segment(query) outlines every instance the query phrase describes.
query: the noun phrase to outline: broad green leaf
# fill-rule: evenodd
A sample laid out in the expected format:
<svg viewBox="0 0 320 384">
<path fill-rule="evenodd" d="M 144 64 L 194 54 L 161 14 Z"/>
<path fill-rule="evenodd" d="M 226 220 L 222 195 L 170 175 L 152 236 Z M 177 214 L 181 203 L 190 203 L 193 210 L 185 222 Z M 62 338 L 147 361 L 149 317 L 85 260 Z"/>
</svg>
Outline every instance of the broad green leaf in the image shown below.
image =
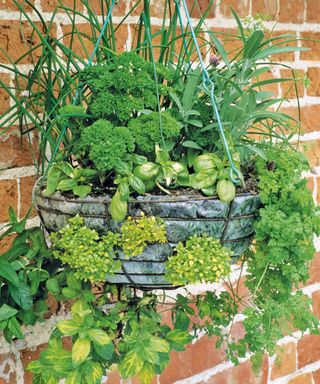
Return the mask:
<svg viewBox="0 0 320 384">
<path fill-rule="evenodd" d="M 91 340 L 97 344 L 102 345 L 106 345 L 110 343 L 110 338 L 107 334 L 107 333 L 100 329 L 90 329 L 88 332 L 88 334 Z"/>
<path fill-rule="evenodd" d="M 87 195 L 91 193 L 91 187 L 87 185 L 76 185 L 72 190 L 75 196 L 78 196 L 82 198 L 87 196 Z"/>
<path fill-rule="evenodd" d="M 120 372 L 124 379 L 125 378 L 126 378 L 137 375 L 141 370 L 144 364 L 144 360 L 138 352 L 134 350 L 130 350 L 130 351 L 126 353 L 122 361 L 120 362 L 119 367 Z"/>
<path fill-rule="evenodd" d="M 128 205 L 127 201 L 122 201 L 119 193 L 118 190 L 112 198 L 111 201 L 109 208 L 110 213 L 114 221 L 119 222 L 123 221 L 127 215 Z"/>
<path fill-rule="evenodd" d="M 130 194 L 130 192 L 128 182 L 121 182 L 118 187 L 118 192 L 119 190 L 120 197 L 122 201 L 128 201 Z"/>
<path fill-rule="evenodd" d="M 51 195 L 57 190 L 57 186 L 59 182 L 62 172 L 60 168 L 59 168 L 55 165 L 53 165 L 49 170 L 47 176 L 47 183 L 45 193 L 46 196 L 50 196 Z"/>
<path fill-rule="evenodd" d="M 57 278 L 51 278 L 46 281 L 46 287 L 50 293 L 52 293 L 54 295 L 58 295 L 60 292 L 59 282 L 58 282 Z"/>
<path fill-rule="evenodd" d="M 27 310 L 31 308 L 33 304 L 33 300 L 31 294 L 30 287 L 22 281 L 20 281 L 18 286 L 8 283 L 8 286 L 10 294 L 13 299 L 23 310 Z"/>
<path fill-rule="evenodd" d="M 177 330 L 173 330 L 169 332 L 168 332 L 166 336 L 166 339 L 170 344 L 172 348 L 173 349 L 177 351 L 182 351 L 184 350 L 186 345 L 191 342 L 193 337 L 186 331 Z"/>
<path fill-rule="evenodd" d="M 81 290 L 81 281 L 78 279 L 72 274 L 68 274 L 67 277 L 67 283 L 70 288 L 72 288 L 76 290 Z"/>
<path fill-rule="evenodd" d="M 114 351 L 114 347 L 113 343 L 110 343 L 106 345 L 101 345 L 94 343 L 93 343 L 95 351 L 96 351 L 98 355 L 106 361 L 112 360 L 110 359 L 112 358 Z"/>
<path fill-rule="evenodd" d="M 184 141 L 182 144 L 183 147 L 189 148 L 202 150 L 202 147 L 197 144 L 196 142 L 192 141 Z"/>
<path fill-rule="evenodd" d="M 73 177 L 75 171 L 71 164 L 67 162 L 62 162 L 56 165 L 65 175 L 69 177 Z"/>
<path fill-rule="evenodd" d="M 78 333 L 80 330 L 79 326 L 73 321 L 75 320 L 62 320 L 64 321 L 59 321 L 56 325 L 60 332 L 68 336 L 72 336 Z"/>
<path fill-rule="evenodd" d="M 80 364 L 84 362 L 87 358 L 90 352 L 91 348 L 91 344 L 90 339 L 86 338 L 80 338 L 75 341 L 75 342 L 72 349 L 72 361 L 76 364 Z"/>
<path fill-rule="evenodd" d="M 74 289 L 69 287 L 64 287 L 66 288 L 62 288 L 62 293 L 66 298 L 70 299 L 74 299 L 78 297 L 79 297 L 80 294 L 79 291 L 78 291 Z"/>
<path fill-rule="evenodd" d="M 3 321 L 8 319 L 16 315 L 18 311 L 14 308 L 13 308 L 6 304 L 3 304 L 0 308 L 0 321 Z"/>
<path fill-rule="evenodd" d="M 63 191 L 69 191 L 74 189 L 77 185 L 77 181 L 74 179 L 65 179 L 60 181 L 57 186 L 57 189 Z"/>
<path fill-rule="evenodd" d="M 72 314 L 74 315 L 78 315 L 82 317 L 84 317 L 92 313 L 92 310 L 91 310 L 89 305 L 84 301 L 83 300 L 79 300 L 73 304 L 71 308 Z"/>
<path fill-rule="evenodd" d="M 15 317 L 11 317 L 8 321 L 7 328 L 11 331 L 14 336 L 20 339 L 22 339 L 24 338 L 24 334 L 22 330 L 20 325 Z"/>
<path fill-rule="evenodd" d="M 150 336 L 150 338 L 149 338 L 152 348 L 156 350 L 158 352 L 165 353 L 170 351 L 170 346 L 167 341 L 155 336 Z"/>
<path fill-rule="evenodd" d="M 18 276 L 14 269 L 9 262 L 1 258 L 0 259 L 0 276 L 2 277 L 9 282 L 16 286 L 18 286 L 20 283 Z"/>
<path fill-rule="evenodd" d="M 264 34 L 262 30 L 258 30 L 254 29 L 251 35 L 245 43 L 244 45 L 243 56 L 245 58 L 251 58 L 257 51 L 264 38 Z"/>
<path fill-rule="evenodd" d="M 1 272 L 1 262 L 4 261 L 10 262 L 13 261 L 19 257 L 22 256 L 26 255 L 27 253 L 30 249 L 30 245 L 25 243 L 21 243 L 23 244 L 13 244 L 11 248 L 1 256 L 0 265 L 0 274 Z"/>
<path fill-rule="evenodd" d="M 18 318 L 26 325 L 35 325 L 37 318 L 32 308 L 29 310 L 20 310 L 17 315 Z"/>
<path fill-rule="evenodd" d="M 50 367 L 50 370 L 54 371 L 55 375 L 62 377 L 66 377 L 71 368 L 72 361 L 71 357 L 71 353 L 65 349 L 63 347 L 61 339 L 51 338 L 49 342 L 48 348 L 43 352 L 41 353 L 40 358 L 45 364 L 45 365 Z"/>
<path fill-rule="evenodd" d="M 145 186 L 143 182 L 140 178 L 137 177 L 132 175 L 132 176 L 129 177 L 129 183 L 132 189 L 137 192 L 137 193 L 141 195 L 145 193 Z"/>
<path fill-rule="evenodd" d="M 211 187 L 216 181 L 218 176 L 218 172 L 215 170 L 204 170 L 206 171 L 201 171 L 195 174 L 191 181 L 193 189 L 201 189 Z"/>
</svg>

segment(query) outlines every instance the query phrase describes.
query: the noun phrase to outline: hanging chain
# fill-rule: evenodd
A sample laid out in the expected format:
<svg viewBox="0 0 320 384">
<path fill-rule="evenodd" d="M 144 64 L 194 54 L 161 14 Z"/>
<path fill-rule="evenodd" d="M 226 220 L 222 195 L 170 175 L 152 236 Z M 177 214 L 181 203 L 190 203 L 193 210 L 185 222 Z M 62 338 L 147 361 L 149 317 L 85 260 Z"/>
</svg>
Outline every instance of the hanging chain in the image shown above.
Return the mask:
<svg viewBox="0 0 320 384">
<path fill-rule="evenodd" d="M 233 160 L 222 124 L 214 94 L 214 84 L 210 77 L 207 69 L 204 63 L 201 52 L 199 47 L 194 29 L 192 25 L 191 18 L 185 0 L 181 0 L 183 5 L 192 37 L 197 53 L 202 71 L 202 83 L 204 89 L 210 97 L 213 110 L 213 112 L 216 117 L 221 138 L 230 164 L 230 178 L 236 185 L 242 182 L 243 177 L 241 173 L 235 165 Z M 178 0 L 174 0 L 176 4 L 179 16 L 179 20 L 182 20 Z M 183 35 L 184 40 L 186 35 Z"/>
</svg>

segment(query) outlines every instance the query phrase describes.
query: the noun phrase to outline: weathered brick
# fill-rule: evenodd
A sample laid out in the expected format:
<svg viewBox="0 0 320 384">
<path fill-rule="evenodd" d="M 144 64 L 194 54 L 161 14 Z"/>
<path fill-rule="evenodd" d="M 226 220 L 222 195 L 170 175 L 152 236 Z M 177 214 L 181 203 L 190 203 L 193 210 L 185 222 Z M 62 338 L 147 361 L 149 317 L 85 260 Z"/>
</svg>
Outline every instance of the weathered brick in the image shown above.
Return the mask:
<svg viewBox="0 0 320 384">
<path fill-rule="evenodd" d="M 306 32 L 302 32 L 301 34 L 302 42 L 301 42 L 303 47 L 305 48 L 309 48 L 309 50 L 300 52 L 300 58 L 303 60 L 310 60 L 319 61 L 320 59 L 320 33 Z"/>
<path fill-rule="evenodd" d="M 289 384 L 314 384 L 312 377 L 312 373 L 307 373 L 300 375 L 292 379 L 287 382 Z"/>
<path fill-rule="evenodd" d="M 278 10 L 278 4 L 277 0 L 256 0 L 252 1 L 252 14 L 254 15 L 261 14 L 269 17 L 273 20 L 275 20 L 277 16 Z"/>
<path fill-rule="evenodd" d="M 6 54 L 0 51 L 0 62 L 8 63 L 8 57 L 10 57 L 12 61 L 16 61 L 38 44 L 40 41 L 39 37 L 35 34 L 33 34 L 33 29 L 28 22 L 24 22 L 9 20 L 0 20 L 0 47 Z M 26 55 L 18 64 L 32 63 L 32 59 L 38 59 L 41 53 L 41 49 L 39 48 L 32 52 L 32 58 L 30 55 Z M 52 36 L 56 36 L 56 27 L 54 23 L 50 31 Z M 43 25 L 37 22 L 36 26 L 43 32 Z"/>
<path fill-rule="evenodd" d="M 10 104 L 10 99 L 8 94 L 5 90 L 2 84 L 2 82 L 5 86 L 9 86 L 10 84 L 10 76 L 7 74 L 1 73 L 0 76 L 0 80 L 1 84 L 0 89 L 0 114 L 1 114 L 7 110 L 9 108 Z"/>
<path fill-rule="evenodd" d="M 282 346 L 278 347 L 275 361 L 272 367 L 271 374 L 271 380 L 273 380 L 286 375 L 293 372 L 297 369 L 296 348 L 296 344 L 292 342 Z"/>
<path fill-rule="evenodd" d="M 272 92 L 275 98 L 276 97 L 277 97 L 279 93 L 279 83 L 270 83 L 272 84 L 265 85 L 262 87 L 261 87 L 263 91 Z M 275 77 L 270 69 L 268 72 L 266 72 L 259 76 L 259 80 L 258 78 L 257 81 L 262 81 L 274 79 Z"/>
<path fill-rule="evenodd" d="M 303 81 L 305 77 L 305 72 L 302 70 L 296 70 L 292 71 L 287 69 L 283 69 L 285 70 L 281 70 L 281 78 L 286 79 L 293 79 L 281 83 L 282 92 L 282 96 L 288 99 L 295 99 L 298 97 L 303 97 L 304 95 L 305 89 Z"/>
<path fill-rule="evenodd" d="M 312 293 L 312 300 L 313 312 L 320 320 L 320 291 L 319 291 Z"/>
<path fill-rule="evenodd" d="M 200 340 L 193 344 L 188 345 L 185 351 L 181 352 L 171 352 L 171 358 L 169 366 L 164 371 L 160 379 L 161 384 L 172 383 L 177 380 L 181 380 L 185 378 L 201 372 L 214 366 L 224 361 L 225 357 L 225 351 L 216 349 L 215 346 L 216 339 L 214 337 L 210 338 L 204 335 Z"/>
<path fill-rule="evenodd" d="M 27 384 L 32 384 L 32 379 L 33 375 L 32 373 L 27 371 L 26 369 L 29 364 L 33 361 L 38 359 L 40 357 L 40 353 L 47 347 L 47 344 L 43 344 L 33 349 L 25 349 L 20 352 L 20 355 L 21 359 L 24 369 L 24 383 Z"/>
<path fill-rule="evenodd" d="M 6 252 L 10 247 L 15 236 L 16 235 L 10 235 L 4 238 L 5 239 L 0 240 L 0 255 Z"/>
<path fill-rule="evenodd" d="M 308 77 L 310 81 L 310 85 L 307 88 L 307 94 L 310 96 L 320 96 L 320 68 L 312 67 L 307 69 L 307 77 Z"/>
<path fill-rule="evenodd" d="M 8 221 L 8 211 L 9 207 L 12 207 L 15 211 L 17 210 L 18 198 L 17 185 L 16 180 L 0 180 L 0 196 L 2 196 L 0 208 L 0 223 Z"/>
<path fill-rule="evenodd" d="M 261 369 L 259 373 L 255 374 L 252 369 L 251 362 L 247 361 L 238 365 L 231 370 L 231 379 L 230 383 L 235 384 L 267 384 L 268 378 L 268 359 L 266 355 L 264 357 Z"/>
<path fill-rule="evenodd" d="M 231 377 L 231 370 L 227 370 L 222 372 L 221 372 L 204 381 L 202 381 L 198 384 L 232 384 L 230 383 Z"/>
<path fill-rule="evenodd" d="M 319 118 L 320 114 L 320 105 L 310 105 L 312 106 L 308 106 L 301 108 L 301 115 L 302 129 L 304 133 L 309 133 L 315 131 L 320 131 L 320 122 Z"/>
<path fill-rule="evenodd" d="M 7 11 L 11 10 L 14 11 L 18 11 L 19 9 L 19 7 L 15 4 L 13 0 L 2 0 L 0 3 L 0 9 L 3 9 Z M 28 11 L 32 10 L 32 7 L 28 4 L 25 2 L 20 2 L 21 7 L 22 6 L 24 10 Z M 28 1 L 32 4 L 34 4 L 34 0 L 32 0 Z"/>
<path fill-rule="evenodd" d="M 320 360 L 320 335 L 305 335 L 298 343 L 298 368 L 301 368 L 308 364 L 313 363 L 319 360 Z"/>
<path fill-rule="evenodd" d="M 235 10 L 240 17 L 244 17 L 248 15 L 249 13 L 250 1 L 248 0 L 222 0 L 220 3 L 220 11 L 224 16 L 228 17 L 232 17 L 231 7 Z"/>
<path fill-rule="evenodd" d="M 22 135 L 17 127 L 12 127 L 4 133 L 0 134 L 0 169 L 7 169 L 15 167 L 27 166 L 33 164 L 33 155 L 37 155 L 37 140 L 32 140 L 32 143 L 30 142 L 29 137 L 25 134 Z M 32 132 L 30 136 L 34 136 Z"/>
<path fill-rule="evenodd" d="M 34 176 L 30 176 L 28 177 L 24 177 L 20 179 L 20 217 L 24 217 L 30 209 L 32 201 L 32 192 L 36 181 L 36 177 Z M 34 210 L 31 216 L 31 217 L 36 215 L 35 211 Z"/>
<path fill-rule="evenodd" d="M 74 37 L 71 47 L 71 38 L 70 33 L 72 30 L 72 26 L 70 25 L 63 26 L 62 28 L 64 36 L 63 41 L 65 45 L 71 49 L 75 53 L 81 57 L 85 58 L 91 55 L 94 48 L 95 41 L 90 39 L 91 36 L 93 36 L 92 31 L 90 24 L 78 24 L 77 28 L 79 35 Z M 115 39 L 117 47 L 117 51 L 123 51 L 124 49 L 125 43 L 128 37 L 128 29 L 127 25 L 121 25 L 116 32 Z"/>
<path fill-rule="evenodd" d="M 316 180 L 317 184 L 317 195 L 316 199 L 319 205 L 320 203 L 320 179 L 318 176 Z"/>
<path fill-rule="evenodd" d="M 305 0 L 306 6 L 306 21 L 309 22 L 314 22 L 318 23 L 319 22 L 320 6 L 320 2 L 317 0 Z"/>
<path fill-rule="evenodd" d="M 61 3 L 59 3 L 59 0 L 41 0 L 41 4 L 43 11 L 47 12 L 51 12 L 55 10 Z M 76 6 L 75 9 L 78 11 L 83 11 L 83 4 L 81 1 L 73 0 L 63 0 L 62 4 L 66 7 L 71 8 L 69 9 L 74 9 L 74 5 Z M 60 11 L 64 13 L 64 10 L 61 9 Z"/>
<path fill-rule="evenodd" d="M 16 359 L 14 355 L 15 354 L 10 353 L 8 354 L 3 355 L 5 354 L 0 355 L 0 384 L 15 384 L 17 383 L 16 372 L 15 373 L 16 367 Z"/>
<path fill-rule="evenodd" d="M 217 29 L 213 28 L 214 33 L 215 32 L 216 36 L 220 41 L 223 45 L 228 54 L 229 59 L 232 59 L 239 51 L 243 46 L 243 45 L 240 38 L 239 37 L 237 30 L 233 29 L 225 29 L 221 28 Z"/>
<path fill-rule="evenodd" d="M 209 0 L 188 0 L 186 1 L 188 9 L 188 10 L 193 18 L 197 18 L 201 17 L 204 13 L 206 11 L 207 18 L 211 18 L 215 16 L 216 3 L 211 4 L 210 9 L 208 9 L 208 7 L 212 2 Z M 157 0 L 153 0 L 156 1 L 157 3 Z"/>
<path fill-rule="evenodd" d="M 314 384 L 320 384 L 320 369 L 318 370 L 314 372 L 313 371 L 313 376 Z"/>
<path fill-rule="evenodd" d="M 311 167 L 315 167 L 320 165 L 320 140 L 313 140 L 315 141 L 305 142 L 301 144 L 300 145 L 301 149 L 303 150 L 307 157 L 309 161 Z"/>
<path fill-rule="evenodd" d="M 106 7 L 106 3 L 105 1 L 97 0 L 92 0 L 88 1 L 88 3 L 89 7 L 98 15 L 102 15 L 100 14 L 106 15 L 108 11 L 108 8 Z M 116 3 L 112 13 L 113 16 L 124 16 L 126 13 L 126 9 L 127 1 L 125 0 L 121 0 Z M 101 7 L 101 2 L 103 5 L 103 7 Z"/>
<path fill-rule="evenodd" d="M 310 277 L 307 283 L 308 285 L 320 282 L 320 252 L 318 253 L 316 253 L 312 261 L 311 261 L 309 269 Z"/>
<path fill-rule="evenodd" d="M 304 21 L 305 4 L 304 0 L 296 0 L 293 2 L 285 0 L 280 0 L 280 5 L 278 21 L 286 23 L 303 23 Z"/>
<path fill-rule="evenodd" d="M 120 376 L 118 372 L 116 371 L 111 371 L 107 373 L 107 380 L 102 384 L 120 384 L 122 381 Z"/>
</svg>

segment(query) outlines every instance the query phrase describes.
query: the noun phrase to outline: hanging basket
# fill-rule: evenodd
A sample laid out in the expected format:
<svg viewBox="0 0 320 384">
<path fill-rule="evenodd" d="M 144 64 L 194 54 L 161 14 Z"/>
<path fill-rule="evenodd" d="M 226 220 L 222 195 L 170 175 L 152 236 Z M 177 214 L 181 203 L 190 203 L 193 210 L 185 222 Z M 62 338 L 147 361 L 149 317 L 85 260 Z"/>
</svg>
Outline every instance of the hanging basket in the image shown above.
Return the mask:
<svg viewBox="0 0 320 384">
<path fill-rule="evenodd" d="M 188 196 L 171 197 L 163 196 L 141 196 L 130 200 L 128 214 L 133 217 L 140 216 L 143 211 L 145 215 L 161 217 L 165 223 L 169 244 L 156 244 L 148 246 L 142 254 L 128 260 L 122 254 L 118 255 L 122 261 L 122 270 L 112 276 L 107 276 L 106 281 L 110 283 L 130 285 L 145 290 L 161 288 L 166 289 L 175 288 L 164 278 L 165 270 L 165 262 L 172 253 L 175 245 L 180 241 L 184 242 L 192 235 L 205 233 L 219 239 L 223 245 L 231 249 L 234 253 L 231 262 L 236 262 L 237 258 L 244 252 L 251 243 L 254 231 L 253 224 L 260 202 L 259 197 L 249 194 L 240 194 L 230 203 L 224 203 L 214 197 Z M 67 198 L 58 193 L 46 198 L 40 191 L 36 198 L 36 205 L 42 224 L 49 233 L 58 231 L 66 225 L 69 218 L 78 214 L 83 218 L 87 226 L 100 232 L 104 232 L 108 230 L 116 230 L 118 226 L 111 218 L 109 212 L 110 196 L 89 196 L 85 198 Z"/>
</svg>

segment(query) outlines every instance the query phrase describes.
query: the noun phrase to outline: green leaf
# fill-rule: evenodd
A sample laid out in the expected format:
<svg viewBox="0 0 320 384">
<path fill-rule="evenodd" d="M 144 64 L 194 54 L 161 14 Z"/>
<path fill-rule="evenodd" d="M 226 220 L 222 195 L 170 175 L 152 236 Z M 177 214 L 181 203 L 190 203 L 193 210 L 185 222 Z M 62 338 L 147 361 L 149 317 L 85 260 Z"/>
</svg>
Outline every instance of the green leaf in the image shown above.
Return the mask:
<svg viewBox="0 0 320 384">
<path fill-rule="evenodd" d="M 23 339 L 24 337 L 24 333 L 23 333 L 20 325 L 15 317 L 11 317 L 8 321 L 8 325 L 7 326 L 11 333 L 16 337 L 20 339 Z"/>
<path fill-rule="evenodd" d="M 20 286 L 18 285 L 20 284 L 18 276 L 14 269 L 9 262 L 0 258 L 0 276 L 7 280 L 9 282 L 16 286 Z"/>
<path fill-rule="evenodd" d="M 299 51 L 304 51 L 308 50 L 308 48 L 304 48 L 291 46 L 274 46 L 265 49 L 256 53 L 257 54 L 252 57 L 253 60 L 257 61 L 265 58 L 275 54 L 292 52 Z"/>
<path fill-rule="evenodd" d="M 127 214 L 128 206 L 127 201 L 125 201 L 121 200 L 120 193 L 117 191 L 113 197 L 112 196 L 111 202 L 109 208 L 110 213 L 114 221 L 119 222 L 123 221 L 125 218 Z"/>
<path fill-rule="evenodd" d="M 77 370 L 72 370 L 68 375 L 66 378 L 65 383 L 66 384 L 77 384 L 81 383 L 81 373 Z"/>
<path fill-rule="evenodd" d="M 107 334 L 107 333 L 100 329 L 90 329 L 88 332 L 88 334 L 91 340 L 95 343 L 99 345 L 106 345 L 110 343 L 110 338 Z"/>
<path fill-rule="evenodd" d="M 187 81 L 185 86 L 184 93 L 182 99 L 182 103 L 184 111 L 189 111 L 192 107 L 194 101 L 196 89 L 197 85 L 198 85 L 201 72 L 200 68 L 196 68 L 193 72 L 190 71 L 187 77 Z"/>
<path fill-rule="evenodd" d="M 202 150 L 202 146 L 201 148 L 196 142 L 192 141 L 184 141 L 182 144 L 183 147 L 189 148 Z"/>
<path fill-rule="evenodd" d="M 78 279 L 72 274 L 68 274 L 67 279 L 67 283 L 69 287 L 79 291 L 81 290 L 81 281 Z"/>
<path fill-rule="evenodd" d="M 145 186 L 142 180 L 139 178 L 133 175 L 129 177 L 129 183 L 133 190 L 134 190 L 139 194 L 141 195 L 145 193 Z"/>
<path fill-rule="evenodd" d="M 73 177 L 75 171 L 71 164 L 67 162 L 61 162 L 56 165 L 65 175 L 69 177 Z"/>
<path fill-rule="evenodd" d="M 87 196 L 87 195 L 91 193 L 91 187 L 87 185 L 76 185 L 72 190 L 75 196 L 78 196 L 82 198 Z"/>
<path fill-rule="evenodd" d="M 213 170 L 207 170 L 201 171 L 197 173 L 193 176 L 191 180 L 192 186 L 195 189 L 199 189 L 208 188 L 212 186 L 216 181 L 218 176 L 218 172 L 217 171 L 212 169 Z"/>
<path fill-rule="evenodd" d="M 18 286 L 9 283 L 8 286 L 10 294 L 13 299 L 23 310 L 27 310 L 31 308 L 33 304 L 32 295 L 31 297 L 30 287 L 22 281 L 20 281 Z"/>
<path fill-rule="evenodd" d="M 61 176 L 62 175 L 62 171 L 55 165 L 53 165 L 49 170 L 47 176 L 47 183 L 45 193 L 46 196 L 49 196 L 53 194 L 57 189 L 58 184 Z"/>
<path fill-rule="evenodd" d="M 127 182 L 121 182 L 118 187 L 118 192 L 119 190 L 120 197 L 122 201 L 128 201 L 130 194 L 129 186 Z"/>
<path fill-rule="evenodd" d="M 139 352 L 138 352 L 134 350 L 129 350 L 125 355 L 123 359 L 120 363 L 119 366 L 119 370 L 123 378 L 126 378 L 137 375 L 141 370 L 144 364 L 144 359 L 140 357 Z"/>
<path fill-rule="evenodd" d="M 87 358 L 90 352 L 91 348 L 91 344 L 90 339 L 86 338 L 78 338 L 74 344 L 72 350 L 72 361 L 76 364 L 80 364 L 84 362 Z"/>
<path fill-rule="evenodd" d="M 166 336 L 166 340 L 170 343 L 170 345 L 174 350 L 178 351 L 182 351 L 184 350 L 186 345 L 191 342 L 193 338 L 188 332 L 179 330 L 173 330 L 168 332 Z"/>
<path fill-rule="evenodd" d="M 21 244 L 13 244 L 11 248 L 1 256 L 0 263 L 0 274 L 1 272 L 1 262 L 4 261 L 11 262 L 18 258 L 18 257 L 26 255 L 27 253 L 30 249 L 30 245 L 28 244 L 23 243 Z"/>
<path fill-rule="evenodd" d="M 26 325 L 35 325 L 37 318 L 32 308 L 29 310 L 20 310 L 17 315 L 20 320 Z"/>
<path fill-rule="evenodd" d="M 67 191 L 73 190 L 77 185 L 77 181 L 74 179 L 64 179 L 66 180 L 62 180 L 58 183 L 57 188 L 58 190 Z"/>
<path fill-rule="evenodd" d="M 92 310 L 91 310 L 89 305 L 84 301 L 83 300 L 79 300 L 73 304 L 71 308 L 71 311 L 73 315 L 78 315 L 82 317 L 84 317 L 90 314 L 92 314 Z"/>
<path fill-rule="evenodd" d="M 146 362 L 145 362 L 143 366 L 138 375 L 138 376 L 140 380 L 141 384 L 151 384 L 152 380 L 156 374 L 155 369 L 153 364 Z"/>
<path fill-rule="evenodd" d="M 114 352 L 114 347 L 113 343 L 110 343 L 105 345 L 101 345 L 94 343 L 93 342 L 94 348 L 95 350 L 100 357 L 106 361 L 107 361 L 111 360 Z"/>
<path fill-rule="evenodd" d="M 58 295 L 60 292 L 60 288 L 59 283 L 57 279 L 58 278 L 51 278 L 46 281 L 46 287 L 50 293 L 52 293 L 54 295 Z"/>
<path fill-rule="evenodd" d="M 0 308 L 0 321 L 3 321 L 9 319 L 17 314 L 17 309 L 13 308 L 6 304 L 3 304 Z"/>
<path fill-rule="evenodd" d="M 152 348 L 158 352 L 165 353 L 170 351 L 170 346 L 167 341 L 155 336 L 150 336 L 149 338 Z"/>
<path fill-rule="evenodd" d="M 80 292 L 72 288 L 66 287 L 64 288 L 62 288 L 62 294 L 68 299 L 74 299 L 80 296 Z"/>
<path fill-rule="evenodd" d="M 78 333 L 80 329 L 78 325 L 71 319 L 72 320 L 67 320 L 59 321 L 56 325 L 60 332 L 68 336 L 72 336 Z"/>
<path fill-rule="evenodd" d="M 262 30 L 253 30 L 252 34 L 251 35 L 245 43 L 244 45 L 243 56 L 245 58 L 249 58 L 254 55 L 257 51 L 264 38 L 264 34 Z"/>
</svg>

